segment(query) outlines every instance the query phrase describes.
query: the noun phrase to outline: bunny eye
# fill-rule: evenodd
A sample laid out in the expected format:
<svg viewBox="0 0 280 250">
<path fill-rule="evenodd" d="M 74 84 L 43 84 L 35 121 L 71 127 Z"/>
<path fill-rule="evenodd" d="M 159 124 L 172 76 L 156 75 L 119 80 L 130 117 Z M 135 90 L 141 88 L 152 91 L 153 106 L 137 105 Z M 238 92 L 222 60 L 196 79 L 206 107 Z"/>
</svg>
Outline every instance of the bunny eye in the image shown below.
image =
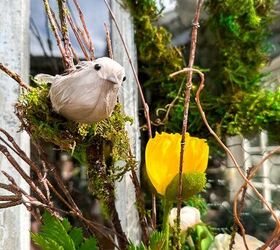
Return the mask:
<svg viewBox="0 0 280 250">
<path fill-rule="evenodd" d="M 97 71 L 101 69 L 101 65 L 99 64 L 95 64 L 94 67 L 95 70 Z"/>
<path fill-rule="evenodd" d="M 123 83 L 126 79 L 126 76 L 123 77 Z"/>
</svg>

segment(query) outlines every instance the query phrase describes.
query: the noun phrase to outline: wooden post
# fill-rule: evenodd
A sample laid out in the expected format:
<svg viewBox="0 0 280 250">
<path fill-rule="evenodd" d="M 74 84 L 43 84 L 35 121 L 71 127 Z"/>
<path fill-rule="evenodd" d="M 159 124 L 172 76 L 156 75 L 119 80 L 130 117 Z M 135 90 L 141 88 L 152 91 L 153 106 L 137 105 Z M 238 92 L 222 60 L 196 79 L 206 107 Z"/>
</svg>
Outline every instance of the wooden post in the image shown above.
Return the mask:
<svg viewBox="0 0 280 250">
<path fill-rule="evenodd" d="M 231 160 L 229 156 L 227 156 L 227 164 L 228 168 L 227 168 L 225 177 L 229 184 L 229 200 L 231 201 L 233 200 L 236 193 L 242 185 L 243 184 L 243 180 L 239 173 L 234 165 L 233 161 Z M 239 166 L 244 167 L 245 158 L 243 147 L 242 147 L 244 142 L 243 138 L 240 136 L 234 136 L 230 137 L 226 137 L 226 143 L 228 147 L 231 151 L 235 157 L 239 165 Z"/>
<path fill-rule="evenodd" d="M 29 62 L 29 20 L 30 4 L 29 0 L 0 0 L 0 62 L 13 71 L 17 72 L 28 82 Z M 23 205 L 15 207 L 0 210 L 0 249 L 7 250 L 26 250 L 30 249 L 30 216 L 25 207 Z M 18 133 L 19 128 L 19 124 L 18 120 L 14 114 L 14 105 L 17 100 L 20 93 L 19 85 L 13 80 L 5 75 L 4 73 L 0 72 L 0 126 L 8 131 L 15 139 L 18 144 L 29 154 L 29 137 L 24 133 Z M 5 170 L 19 183 L 21 187 L 28 191 L 28 187 L 24 181 L 11 167 L 1 154 L 0 156 L 0 170 Z M 19 160 L 20 164 L 27 173 L 29 173 L 29 169 L 23 162 Z M 0 172 L 0 181 L 8 182 Z M 4 192 L 0 191 L 0 196 Z"/>
<path fill-rule="evenodd" d="M 126 114 L 132 117 L 134 121 L 132 126 L 126 126 L 131 140 L 132 149 L 137 161 L 140 162 L 140 137 L 138 117 L 138 92 L 131 68 L 122 43 L 120 37 L 114 24 L 112 22 L 111 32 L 112 30 L 112 40 L 114 59 L 122 65 L 123 65 L 126 71 L 126 80 L 123 85 L 120 96 L 120 101 L 123 105 L 125 114 Z M 139 220 L 135 205 L 135 194 L 133 185 L 130 177 L 130 173 L 127 173 L 124 177 L 121 182 L 117 183 L 116 188 L 116 197 L 117 195 L 116 205 L 123 229 L 129 239 L 137 243 L 140 239 L 140 233 Z M 132 58 L 134 64 L 136 67 L 137 61 L 136 50 L 134 40 L 134 30 L 132 17 L 126 9 L 122 8 L 118 1 L 113 0 L 111 4 L 112 9 L 115 14 L 117 22 L 119 23 L 121 31 L 124 37 Z"/>
</svg>

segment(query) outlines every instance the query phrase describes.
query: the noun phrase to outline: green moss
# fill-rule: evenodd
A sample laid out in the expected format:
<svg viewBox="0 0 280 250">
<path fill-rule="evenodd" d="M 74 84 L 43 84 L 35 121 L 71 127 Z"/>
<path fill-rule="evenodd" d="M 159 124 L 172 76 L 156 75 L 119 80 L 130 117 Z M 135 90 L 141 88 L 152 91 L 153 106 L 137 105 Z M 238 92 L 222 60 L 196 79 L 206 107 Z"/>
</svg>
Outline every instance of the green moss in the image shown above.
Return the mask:
<svg viewBox="0 0 280 250">
<path fill-rule="evenodd" d="M 272 132 L 273 135 L 279 138 L 278 132 L 280 125 L 280 90 L 279 88 L 273 92 L 265 89 L 261 90 L 255 91 L 249 94 L 243 93 L 239 93 L 237 99 L 241 101 L 236 101 L 235 105 L 232 105 L 232 110 L 227 111 L 225 118 L 225 123 L 228 126 L 224 128 L 229 134 L 244 134 L 248 136 L 254 136 L 263 129 Z"/>
<path fill-rule="evenodd" d="M 155 110 L 159 107 L 165 106 L 170 99 L 169 94 L 170 90 L 179 89 L 181 83 L 177 80 L 184 78 L 182 77 L 175 79 L 171 79 L 168 75 L 181 69 L 184 65 L 184 61 L 180 49 L 176 48 L 171 45 L 171 34 L 163 27 L 156 25 L 156 23 L 160 16 L 160 12 L 157 8 L 155 0 L 133 1 L 135 0 L 123 0 L 123 3 L 129 8 L 134 19 L 135 31 L 135 39 L 137 46 L 137 53 L 139 65 L 139 71 L 142 82 L 145 88 L 153 91 L 152 95 L 157 101 L 150 104 L 152 110 L 155 115 Z"/>
</svg>

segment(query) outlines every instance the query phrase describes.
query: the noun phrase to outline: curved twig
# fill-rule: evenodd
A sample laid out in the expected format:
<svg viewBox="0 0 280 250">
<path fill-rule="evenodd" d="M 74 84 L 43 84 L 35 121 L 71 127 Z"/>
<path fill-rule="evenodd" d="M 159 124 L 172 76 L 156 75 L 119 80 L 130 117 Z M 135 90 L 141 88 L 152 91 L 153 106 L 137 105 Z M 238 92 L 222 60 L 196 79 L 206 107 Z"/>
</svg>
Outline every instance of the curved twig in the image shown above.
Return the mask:
<svg viewBox="0 0 280 250">
<path fill-rule="evenodd" d="M 227 146 L 226 146 L 214 131 L 209 124 L 205 114 L 202 107 L 200 100 L 200 94 L 204 87 L 204 81 L 201 81 L 198 90 L 197 90 L 195 99 L 200 113 L 203 120 L 210 133 L 213 135 L 216 140 L 229 156 L 233 162 L 237 170 L 246 183 L 246 185 L 249 185 L 258 197 L 262 202 L 268 209 L 273 217 L 277 225 L 277 232 L 280 225 L 280 223 L 279 219 L 273 210 L 270 205 L 259 192 L 250 181 L 244 174 L 241 168 L 237 162 L 234 156 Z M 242 224 L 238 218 L 237 203 L 236 199 L 234 202 L 234 218 L 237 224 L 240 226 L 244 243 L 247 249 L 248 250 L 248 249 L 245 236 L 245 232 L 244 228 Z M 273 235 L 276 233 L 274 231 Z M 261 250 L 265 249 L 261 248 Z"/>
</svg>

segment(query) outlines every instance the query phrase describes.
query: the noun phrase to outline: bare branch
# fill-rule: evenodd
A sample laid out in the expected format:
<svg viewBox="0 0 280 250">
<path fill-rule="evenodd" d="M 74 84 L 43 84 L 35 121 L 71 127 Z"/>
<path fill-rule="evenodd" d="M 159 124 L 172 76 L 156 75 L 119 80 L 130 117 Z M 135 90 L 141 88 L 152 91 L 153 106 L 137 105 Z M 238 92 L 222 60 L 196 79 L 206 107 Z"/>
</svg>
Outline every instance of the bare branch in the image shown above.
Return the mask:
<svg viewBox="0 0 280 250">
<path fill-rule="evenodd" d="M 59 14 L 61 23 L 61 26 L 62 40 L 64 44 L 65 54 L 66 69 L 70 69 L 74 68 L 73 58 L 73 54 L 71 52 L 71 47 L 68 30 L 66 19 L 67 13 L 66 0 L 58 0 L 57 2 L 59 10 Z"/>
<path fill-rule="evenodd" d="M 28 184 L 33 191 L 39 196 L 41 200 L 46 202 L 47 200 L 43 193 L 42 192 L 35 184 L 32 179 L 28 176 L 20 166 L 15 159 L 9 152 L 6 147 L 0 144 L 0 150 L 6 158 L 11 164 L 15 169 Z"/>
<path fill-rule="evenodd" d="M 109 55 L 110 58 L 113 59 L 113 53 L 111 40 L 110 36 L 110 32 L 108 27 L 106 23 L 104 23 L 105 30 L 106 34 L 106 38 L 107 44 Z"/>
<path fill-rule="evenodd" d="M 182 132 L 181 133 L 182 136 L 181 141 L 180 159 L 179 166 L 179 175 L 178 192 L 177 215 L 177 220 L 176 218 L 177 226 L 176 235 L 178 239 L 176 244 L 176 249 L 181 249 L 181 246 L 179 238 L 180 232 L 180 215 L 182 204 L 182 197 L 183 185 L 182 181 L 183 173 L 182 175 L 183 169 L 184 158 L 185 144 L 185 137 L 187 130 L 188 123 L 189 107 L 191 93 L 192 83 L 192 75 L 193 71 L 192 69 L 194 64 L 196 48 L 197 38 L 197 34 L 199 26 L 199 21 L 201 9 L 203 4 L 203 0 L 198 0 L 197 2 L 193 25 L 191 37 L 191 45 L 190 50 L 188 68 L 191 69 L 187 71 L 187 79 L 185 92 L 184 96 L 185 96 L 183 116 Z M 170 75 L 174 77 L 174 74 Z"/>
<path fill-rule="evenodd" d="M 67 17 L 67 19 L 72 29 L 77 40 L 84 55 L 86 59 L 86 60 L 90 60 L 90 58 L 87 53 L 86 50 L 85 46 L 84 45 L 79 34 L 78 29 L 75 24 L 70 14 L 68 12 Z"/>
<path fill-rule="evenodd" d="M 64 47 L 63 47 L 60 36 L 59 35 L 59 31 L 58 27 L 57 22 L 55 19 L 55 16 L 54 16 L 49 3 L 49 0 L 43 0 L 45 8 L 46 13 L 50 22 L 51 28 L 55 37 L 57 44 L 58 47 L 62 56 L 64 64 L 67 70 L 72 64 L 68 60 L 67 54 Z"/>
<path fill-rule="evenodd" d="M 18 82 L 19 85 L 29 91 L 32 90 L 32 87 L 31 87 L 26 83 L 24 81 L 17 73 L 11 71 L 1 63 L 0 64 L 0 69 L 13 79 L 17 82 Z"/>
<path fill-rule="evenodd" d="M 78 10 L 79 16 L 83 26 L 83 28 L 87 38 L 86 44 L 88 44 L 88 48 L 90 52 L 91 58 L 91 60 L 94 60 L 95 58 L 94 53 L 94 49 L 93 42 L 86 25 L 84 16 L 82 11 L 79 5 L 77 0 L 73 0 L 73 1 L 75 5 L 77 10 Z"/>
</svg>

